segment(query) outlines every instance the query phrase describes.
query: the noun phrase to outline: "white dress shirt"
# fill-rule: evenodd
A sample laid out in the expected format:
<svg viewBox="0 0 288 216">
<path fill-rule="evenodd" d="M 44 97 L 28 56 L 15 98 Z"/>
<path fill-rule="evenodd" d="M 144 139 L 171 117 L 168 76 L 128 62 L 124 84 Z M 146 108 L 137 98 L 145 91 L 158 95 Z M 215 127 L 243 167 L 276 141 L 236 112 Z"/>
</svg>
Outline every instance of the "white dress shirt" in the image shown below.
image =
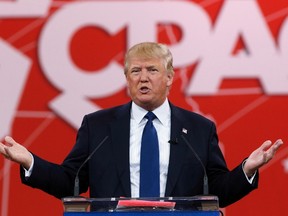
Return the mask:
<svg viewBox="0 0 288 216">
<path fill-rule="evenodd" d="M 148 111 L 138 106 L 133 102 L 131 110 L 130 131 L 130 169 L 131 191 L 131 197 L 139 197 L 140 179 L 140 156 L 142 133 L 145 125 L 148 120 L 144 117 Z M 164 103 L 159 107 L 152 112 L 158 117 L 153 120 L 153 124 L 157 131 L 159 147 L 160 174 L 160 197 L 164 197 L 165 193 L 167 177 L 169 161 L 170 151 L 170 144 L 168 141 L 170 140 L 171 122 L 171 112 L 169 104 L 167 98 Z"/>
</svg>

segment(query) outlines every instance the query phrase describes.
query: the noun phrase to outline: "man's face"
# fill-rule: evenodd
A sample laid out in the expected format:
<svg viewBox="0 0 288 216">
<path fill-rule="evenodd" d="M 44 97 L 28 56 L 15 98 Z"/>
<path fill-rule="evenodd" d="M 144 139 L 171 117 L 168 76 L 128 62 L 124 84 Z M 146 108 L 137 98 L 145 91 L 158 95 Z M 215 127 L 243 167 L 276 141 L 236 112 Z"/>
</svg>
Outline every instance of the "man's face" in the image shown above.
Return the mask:
<svg viewBox="0 0 288 216">
<path fill-rule="evenodd" d="M 166 72 L 162 59 L 148 58 L 150 59 L 136 58 L 131 58 L 129 67 L 126 76 L 127 84 L 129 91 L 131 99 L 139 106 L 147 110 L 153 110 L 158 107 L 164 102 L 166 97 L 168 94 L 169 88 L 172 84 L 173 80 L 173 75 Z"/>
</svg>

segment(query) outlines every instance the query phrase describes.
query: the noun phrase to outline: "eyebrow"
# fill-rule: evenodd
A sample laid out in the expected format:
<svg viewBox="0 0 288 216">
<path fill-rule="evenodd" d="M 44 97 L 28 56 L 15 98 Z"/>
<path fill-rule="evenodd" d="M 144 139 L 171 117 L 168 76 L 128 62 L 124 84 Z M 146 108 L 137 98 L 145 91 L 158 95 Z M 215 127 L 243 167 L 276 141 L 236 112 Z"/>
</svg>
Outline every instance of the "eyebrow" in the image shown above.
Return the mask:
<svg viewBox="0 0 288 216">
<path fill-rule="evenodd" d="M 158 68 L 154 65 L 150 65 L 150 66 L 145 67 L 148 69 L 154 68 Z"/>
<path fill-rule="evenodd" d="M 155 65 L 149 65 L 147 66 L 144 67 L 148 69 L 154 68 L 157 68 L 157 66 Z M 139 69 L 143 67 L 140 66 L 133 66 L 129 69 L 131 70 L 132 69 Z"/>
<path fill-rule="evenodd" d="M 142 67 L 138 66 L 134 66 L 130 68 L 129 69 L 129 70 L 140 69 Z"/>
</svg>

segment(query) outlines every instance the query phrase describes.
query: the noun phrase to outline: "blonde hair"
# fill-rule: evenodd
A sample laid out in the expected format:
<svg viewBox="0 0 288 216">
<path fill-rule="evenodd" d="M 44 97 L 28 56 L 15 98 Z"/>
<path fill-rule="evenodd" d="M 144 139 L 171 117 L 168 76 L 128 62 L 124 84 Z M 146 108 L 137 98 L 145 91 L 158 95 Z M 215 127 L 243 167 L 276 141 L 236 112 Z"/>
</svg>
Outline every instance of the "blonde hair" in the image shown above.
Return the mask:
<svg viewBox="0 0 288 216">
<path fill-rule="evenodd" d="M 163 63 L 166 70 L 168 74 L 170 74 L 174 75 L 173 62 L 173 57 L 170 51 L 166 45 L 160 43 L 150 42 L 145 42 L 134 45 L 127 52 L 125 56 L 124 67 L 124 73 L 126 74 L 128 70 L 131 58 L 135 57 L 152 58 L 156 58 L 163 59 Z"/>
</svg>

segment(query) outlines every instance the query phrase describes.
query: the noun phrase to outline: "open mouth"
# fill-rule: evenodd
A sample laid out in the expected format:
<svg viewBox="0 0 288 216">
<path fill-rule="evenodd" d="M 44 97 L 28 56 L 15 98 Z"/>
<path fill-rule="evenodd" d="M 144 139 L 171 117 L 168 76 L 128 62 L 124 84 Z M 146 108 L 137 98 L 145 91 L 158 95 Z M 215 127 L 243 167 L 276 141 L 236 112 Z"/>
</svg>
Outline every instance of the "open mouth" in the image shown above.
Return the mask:
<svg viewBox="0 0 288 216">
<path fill-rule="evenodd" d="M 149 88 L 144 86 L 145 87 L 141 87 L 139 91 L 143 94 L 145 94 L 149 92 L 151 90 Z"/>
</svg>

